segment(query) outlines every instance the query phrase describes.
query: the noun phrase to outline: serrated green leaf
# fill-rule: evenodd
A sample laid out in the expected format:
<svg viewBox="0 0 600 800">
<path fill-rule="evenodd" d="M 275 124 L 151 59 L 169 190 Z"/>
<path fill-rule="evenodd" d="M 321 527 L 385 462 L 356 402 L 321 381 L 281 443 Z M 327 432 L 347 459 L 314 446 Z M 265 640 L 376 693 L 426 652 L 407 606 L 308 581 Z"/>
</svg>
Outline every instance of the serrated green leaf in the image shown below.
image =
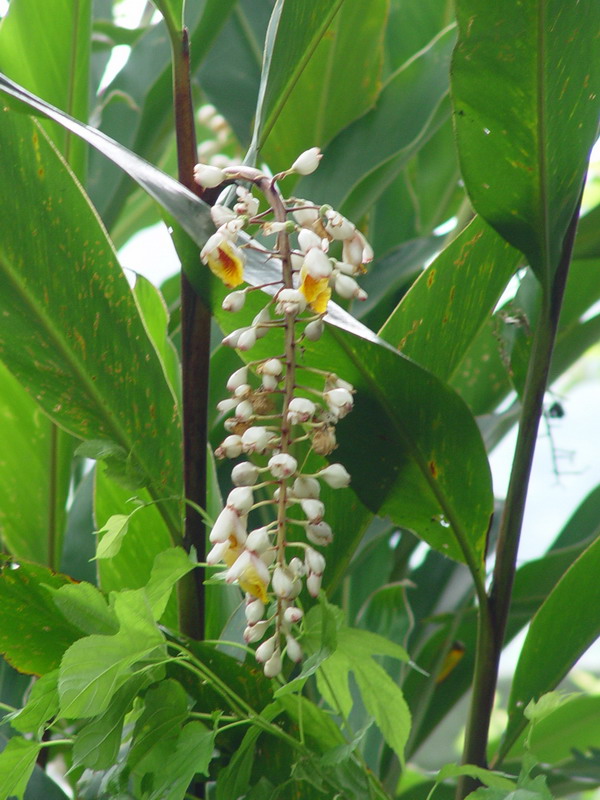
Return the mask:
<svg viewBox="0 0 600 800">
<path fill-rule="evenodd" d="M 208 775 L 210 763 L 213 757 L 215 744 L 215 731 L 210 730 L 198 721 L 192 721 L 185 725 L 181 731 L 175 751 L 170 757 L 167 765 L 162 765 L 158 771 L 155 784 L 148 800 L 183 800 L 187 789 L 195 774 Z"/>
<path fill-rule="evenodd" d="M 142 759 L 147 759 L 156 743 L 176 739 L 181 728 L 188 715 L 188 705 L 186 693 L 178 682 L 172 679 L 168 679 L 149 689 L 144 696 L 144 709 L 137 721 L 134 729 L 132 743 L 127 758 L 127 763 L 133 770 Z"/>
<path fill-rule="evenodd" d="M 195 568 L 196 563 L 183 548 L 172 548 L 156 555 L 149 581 L 145 588 L 146 594 L 151 607 L 154 618 L 158 620 L 163 616 L 172 591 L 176 583 L 185 575 Z"/>
<path fill-rule="evenodd" d="M 12 737 L 0 755 L 0 799 L 5 800 L 10 797 L 14 797 L 18 800 L 22 800 L 28 782 L 34 768 L 37 756 L 41 748 L 41 743 L 24 739 L 20 737 Z"/>
<path fill-rule="evenodd" d="M 58 670 L 54 670 L 40 677 L 34 684 L 25 706 L 16 714 L 10 717 L 11 726 L 21 733 L 29 733 L 38 734 L 39 730 L 44 723 L 52 718 L 58 711 L 59 706 L 58 697 Z"/>
<path fill-rule="evenodd" d="M 143 675 L 131 678 L 114 694 L 107 709 L 77 732 L 73 746 L 73 766 L 82 765 L 92 770 L 103 770 L 108 769 L 114 764 L 120 748 L 125 715 L 127 714 L 135 698 L 148 682 L 148 678 Z"/>
<path fill-rule="evenodd" d="M 96 556 L 97 559 L 110 558 L 117 554 L 120 549 L 122 540 L 125 536 L 128 530 L 130 518 L 131 515 L 126 515 L 118 514 L 110 517 L 102 528 L 96 532 L 100 537 L 97 545 Z"/>
<path fill-rule="evenodd" d="M 457 139 L 463 178 L 476 210 L 514 246 L 524 252 L 541 283 L 548 285 L 559 264 L 566 232 L 578 202 L 590 149 L 596 138 L 600 105 L 600 69 L 595 34 L 600 24 L 600 6 L 593 0 L 534 0 L 524 5 L 517 0 L 493 5 L 484 0 L 458 0 L 459 39 L 452 63 L 452 88 Z"/>
<path fill-rule="evenodd" d="M 164 638 L 154 621 L 144 592 L 130 590 L 114 595 L 114 611 L 120 623 L 119 633 L 111 636 L 94 635 L 83 638 L 74 643 L 65 654 L 61 662 L 59 684 L 61 715 L 68 718 L 89 717 L 102 713 L 108 706 L 113 695 L 134 673 L 137 664 L 163 660 L 165 656 Z"/>
<path fill-rule="evenodd" d="M 0 573 L 0 651 L 9 663 L 21 672 L 43 675 L 58 667 L 62 656 L 69 646 L 82 635 L 82 631 L 66 620 L 53 603 L 47 587 L 59 588 L 71 582 L 67 576 L 57 574 L 44 567 L 29 563 L 8 561 L 3 564 Z"/>
<path fill-rule="evenodd" d="M 57 589 L 49 589 L 53 597 L 54 603 L 66 619 L 87 634 L 99 634 L 110 635 L 118 632 L 119 624 L 113 612 L 109 607 L 103 595 L 95 586 L 86 582 L 80 582 L 75 584 L 68 584 Z"/>
</svg>

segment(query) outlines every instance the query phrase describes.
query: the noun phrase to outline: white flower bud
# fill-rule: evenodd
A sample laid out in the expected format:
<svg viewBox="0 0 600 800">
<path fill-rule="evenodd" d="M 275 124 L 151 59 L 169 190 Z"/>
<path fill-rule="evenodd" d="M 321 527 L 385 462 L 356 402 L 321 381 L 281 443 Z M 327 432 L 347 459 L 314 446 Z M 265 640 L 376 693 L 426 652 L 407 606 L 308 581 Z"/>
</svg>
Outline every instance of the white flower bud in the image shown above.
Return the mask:
<svg viewBox="0 0 600 800">
<path fill-rule="evenodd" d="M 325 328 L 323 320 L 320 318 L 307 324 L 304 330 L 304 336 L 310 341 L 318 341 L 321 337 Z"/>
<path fill-rule="evenodd" d="M 292 251 L 290 258 L 292 269 L 294 272 L 298 272 L 301 268 L 303 264 L 304 260 L 303 254 Z"/>
<path fill-rule="evenodd" d="M 234 467 L 231 474 L 231 478 L 233 483 L 236 487 L 253 486 L 258 480 L 259 471 L 257 467 L 249 462 L 242 462 Z"/>
<path fill-rule="evenodd" d="M 284 610 L 284 618 L 285 622 L 291 625 L 297 623 L 302 619 L 303 615 L 303 611 L 295 606 L 290 606 Z"/>
<path fill-rule="evenodd" d="M 276 557 L 276 553 L 274 548 L 270 548 L 264 552 L 259 555 L 262 562 L 268 567 L 272 565 Z"/>
<path fill-rule="evenodd" d="M 278 649 L 264 665 L 263 671 L 266 677 L 274 678 L 281 673 L 282 667 L 281 656 Z"/>
<path fill-rule="evenodd" d="M 293 599 L 298 596 L 301 590 L 301 582 L 297 576 L 293 574 L 289 567 L 276 566 L 272 578 L 272 588 L 277 597 L 284 599 Z"/>
<path fill-rule="evenodd" d="M 325 219 L 324 226 L 328 234 L 335 240 L 344 240 L 353 236 L 356 229 L 354 225 L 342 215 L 330 208 L 325 214 Z"/>
<path fill-rule="evenodd" d="M 318 499 L 320 492 L 320 485 L 317 479 L 311 477 L 299 476 L 294 482 L 292 489 L 294 496 L 298 498 L 307 498 Z"/>
<path fill-rule="evenodd" d="M 288 288 L 280 290 L 276 297 L 276 314 L 280 315 L 283 314 L 292 316 L 296 316 L 304 311 L 306 307 L 306 300 L 302 293 L 297 290 Z"/>
<path fill-rule="evenodd" d="M 235 313 L 241 310 L 245 304 L 246 296 L 246 291 L 235 291 L 227 295 L 226 295 L 222 302 L 222 309 L 231 313 Z"/>
<path fill-rule="evenodd" d="M 333 539 L 333 533 L 331 527 L 325 522 L 324 521 L 314 524 L 309 524 L 306 529 L 306 536 L 310 542 L 318 546 L 325 546 L 331 543 Z"/>
<path fill-rule="evenodd" d="M 223 426 L 229 433 L 234 433 L 237 428 L 239 424 L 239 420 L 234 417 L 229 418 L 224 420 Z"/>
<path fill-rule="evenodd" d="M 301 499 L 300 502 L 302 509 L 311 524 L 321 523 L 323 517 L 325 508 L 323 503 L 319 500 L 313 499 Z"/>
<path fill-rule="evenodd" d="M 259 200 L 253 196 L 249 190 L 242 186 L 236 186 L 236 193 L 240 202 L 235 204 L 234 209 L 238 214 L 244 214 L 252 218 L 258 211 L 259 207 Z"/>
<path fill-rule="evenodd" d="M 239 350 L 243 351 L 247 351 L 251 349 L 256 342 L 257 337 L 256 332 L 253 328 L 248 328 L 239 335 L 236 346 Z"/>
<path fill-rule="evenodd" d="M 286 231 L 291 234 L 294 230 L 295 225 L 291 222 L 268 221 L 262 224 L 261 228 L 263 235 L 267 236 L 276 234 L 282 231 Z"/>
<path fill-rule="evenodd" d="M 268 463 L 268 468 L 275 479 L 284 479 L 289 477 L 297 471 L 298 465 L 296 459 L 289 454 L 281 453 L 271 457 Z"/>
<path fill-rule="evenodd" d="M 270 578 L 269 572 L 265 564 L 254 554 L 247 550 L 244 550 L 231 567 L 225 572 L 225 582 L 231 583 L 237 580 L 242 579 L 247 571 L 251 571 L 256 579 L 267 586 Z"/>
<path fill-rule="evenodd" d="M 246 603 L 245 610 L 245 616 L 247 621 L 250 625 L 254 625 L 259 622 L 263 618 L 265 607 L 262 601 L 259 599 L 252 598 L 249 602 Z"/>
<path fill-rule="evenodd" d="M 225 337 L 222 341 L 222 345 L 233 348 L 237 347 L 241 335 L 251 329 L 247 327 L 243 327 L 233 331 Z"/>
<path fill-rule="evenodd" d="M 309 574 L 314 573 L 318 575 L 322 575 L 325 569 L 326 563 L 325 559 L 322 554 L 311 548 L 306 548 L 305 555 L 305 559 L 306 569 Z"/>
<path fill-rule="evenodd" d="M 335 388 L 341 388 L 345 389 L 349 392 L 354 392 L 354 386 L 350 383 L 336 376 L 335 379 Z"/>
<path fill-rule="evenodd" d="M 310 228 L 319 218 L 319 211 L 317 207 L 311 208 L 310 207 L 304 208 L 302 207 L 314 205 L 308 201 L 298 199 L 297 203 L 300 207 L 296 210 L 293 211 L 293 216 L 298 224 L 306 228 Z"/>
<path fill-rule="evenodd" d="M 252 391 L 252 387 L 246 383 L 242 383 L 234 389 L 234 397 L 239 400 L 247 399 L 249 395 L 250 395 Z"/>
<path fill-rule="evenodd" d="M 243 633 L 244 641 L 248 644 L 255 643 L 261 639 L 269 626 L 270 622 L 262 620 L 246 627 Z"/>
<path fill-rule="evenodd" d="M 343 262 L 350 264 L 356 267 L 360 267 L 363 262 L 363 244 L 356 230 L 355 234 L 350 238 L 344 241 L 342 251 L 342 258 Z"/>
<path fill-rule="evenodd" d="M 263 374 L 270 375 L 274 377 L 278 377 L 282 374 L 283 370 L 283 366 L 280 360 L 275 358 L 271 358 L 264 362 L 257 371 Z"/>
<path fill-rule="evenodd" d="M 360 267 L 355 265 L 336 260 L 334 267 L 334 269 L 343 274 L 351 276 L 362 273 Z"/>
<path fill-rule="evenodd" d="M 330 258 L 319 248 L 313 247 L 308 250 L 305 256 L 304 263 L 304 267 L 310 276 L 315 280 L 325 279 L 330 277 L 333 269 Z"/>
<path fill-rule="evenodd" d="M 230 491 L 227 499 L 226 508 L 232 509 L 240 515 L 244 515 L 249 512 L 254 502 L 252 489 L 247 486 L 241 486 L 235 488 Z"/>
<path fill-rule="evenodd" d="M 319 147 L 314 147 L 305 151 L 299 155 L 292 165 L 289 171 L 304 176 L 311 174 L 316 170 L 322 157 L 322 154 Z"/>
<path fill-rule="evenodd" d="M 237 218 L 237 216 L 235 212 L 227 206 L 219 204 L 216 204 L 210 208 L 210 213 L 215 226 L 218 228 Z"/>
<path fill-rule="evenodd" d="M 324 393 L 323 397 L 332 413 L 339 419 L 343 418 L 352 410 L 353 404 L 353 398 L 351 393 L 345 389 L 341 388 L 337 388 Z"/>
<path fill-rule="evenodd" d="M 316 411 L 316 405 L 311 401 L 305 398 L 297 397 L 291 400 L 288 407 L 287 417 L 291 424 L 297 424 L 306 422 L 312 418 Z"/>
<path fill-rule="evenodd" d="M 305 254 L 312 248 L 322 249 L 322 239 L 314 231 L 304 228 L 298 232 L 298 242 L 300 250 Z M 318 219 L 318 213 L 316 217 Z"/>
<path fill-rule="evenodd" d="M 213 188 L 219 186 L 225 179 L 225 175 L 221 169 L 207 164 L 195 164 L 193 171 L 193 176 L 196 183 L 205 188 Z"/>
<path fill-rule="evenodd" d="M 288 634 L 286 637 L 286 642 L 287 646 L 286 651 L 287 656 L 294 662 L 297 663 L 301 661 L 303 657 L 303 652 L 301 646 L 295 638 Z"/>
<path fill-rule="evenodd" d="M 270 548 L 271 544 L 270 538 L 266 526 L 255 529 L 248 534 L 245 545 L 247 549 L 260 555 L 261 555 Z"/>
<path fill-rule="evenodd" d="M 252 419 L 254 416 L 254 409 L 251 402 L 247 400 L 242 401 L 237 403 L 235 418 L 239 420 L 246 421 Z"/>
<path fill-rule="evenodd" d="M 317 473 L 317 477 L 323 480 L 331 487 L 335 489 L 349 487 L 351 477 L 343 465 L 338 463 L 334 463 Z"/>
<path fill-rule="evenodd" d="M 293 557 L 289 563 L 289 567 L 294 576 L 299 577 L 303 577 L 305 574 L 305 567 L 303 561 L 297 557 Z"/>
<path fill-rule="evenodd" d="M 255 654 L 257 662 L 263 663 L 270 659 L 274 652 L 277 639 L 276 634 L 262 643 L 257 649 Z"/>
<path fill-rule="evenodd" d="M 227 398 L 218 402 L 216 408 L 221 413 L 226 413 L 231 410 L 237 407 L 239 403 L 238 399 L 231 398 Z"/>
<path fill-rule="evenodd" d="M 243 433 L 241 438 L 244 452 L 249 453 L 265 453 L 269 445 L 274 436 L 271 432 L 264 428 L 255 426 L 249 428 Z"/>
<path fill-rule="evenodd" d="M 206 563 L 210 565 L 215 565 L 222 561 L 224 555 L 230 547 L 230 543 L 229 538 L 224 541 L 215 543 L 211 550 L 206 554 Z"/>
<path fill-rule="evenodd" d="M 346 275 L 338 274 L 335 279 L 334 288 L 337 294 L 344 299 L 366 299 L 366 294 L 352 277 Z"/>
<path fill-rule="evenodd" d="M 217 458 L 236 458 L 242 454 L 242 437 L 235 434 L 233 434 L 222 441 L 216 451 Z"/>
<path fill-rule="evenodd" d="M 307 578 L 306 582 L 306 586 L 309 593 L 312 597 L 318 597 L 321 587 L 322 580 L 322 576 L 315 573 L 311 573 Z"/>
<path fill-rule="evenodd" d="M 274 376 L 267 374 L 263 374 L 261 380 L 263 388 L 268 391 L 272 391 L 276 389 L 278 385 L 278 380 Z"/>
</svg>

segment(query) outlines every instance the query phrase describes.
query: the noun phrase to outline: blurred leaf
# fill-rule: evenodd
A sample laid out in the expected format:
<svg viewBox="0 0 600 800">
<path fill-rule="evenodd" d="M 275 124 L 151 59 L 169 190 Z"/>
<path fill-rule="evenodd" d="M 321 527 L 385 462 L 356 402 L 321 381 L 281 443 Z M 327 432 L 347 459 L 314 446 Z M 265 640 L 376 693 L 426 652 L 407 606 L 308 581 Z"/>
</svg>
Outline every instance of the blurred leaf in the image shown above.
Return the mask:
<svg viewBox="0 0 600 800">
<path fill-rule="evenodd" d="M 30 563 L 6 561 L 2 566 L 0 577 L 0 651 L 10 664 L 22 672 L 42 675 L 58 667 L 64 652 L 83 633 L 67 621 L 54 605 L 47 587 L 59 588 L 71 581 L 67 576 L 54 573 L 44 567 Z"/>
<path fill-rule="evenodd" d="M 85 121 L 88 117 L 89 89 L 89 67 L 91 32 L 92 0 L 79 0 L 75 4 L 69 0 L 56 0 L 40 3 L 35 0 L 12 0 L 9 9 L 0 26 L 0 70 L 37 95 L 73 116 Z M 67 131 L 45 123 L 45 128 L 50 134 L 55 144 L 81 181 L 85 181 L 87 149 L 82 141 Z"/>
<path fill-rule="evenodd" d="M 578 224 L 577 232 L 574 246 L 573 257 L 577 259 L 600 258 L 600 204 L 581 217 Z"/>
<path fill-rule="evenodd" d="M 107 709 L 115 692 L 135 674 L 135 667 L 142 661 L 149 662 L 165 659 L 164 638 L 152 618 L 144 591 L 121 591 L 114 596 L 114 611 L 120 623 L 119 632 L 113 635 L 93 635 L 80 639 L 69 648 L 63 657 L 60 670 L 59 685 L 61 715 L 70 718 L 84 718 L 98 715 Z"/>
<path fill-rule="evenodd" d="M 299 154 L 312 146 L 324 147 L 340 130 L 368 110 L 376 99 L 380 87 L 383 35 L 389 4 L 388 0 L 372 0 L 366 7 L 362 0 L 336 0 L 325 13 L 321 2 L 312 0 L 304 3 L 284 3 L 274 48 L 266 90 L 265 103 L 271 102 L 272 111 L 265 109 L 268 118 L 260 137 L 261 156 L 274 172 L 289 168 Z M 318 40 L 309 42 L 304 53 L 295 52 L 303 45 L 299 40 L 304 36 L 308 37 L 313 29 L 319 30 Z M 278 99 L 271 96 L 270 91 L 276 92 L 287 70 L 292 73 L 288 86 L 281 88 Z M 298 66 L 294 70 L 293 58 L 298 58 Z"/>
<path fill-rule="evenodd" d="M 37 735 L 42 725 L 56 715 L 59 707 L 58 700 L 58 669 L 44 675 L 35 682 L 30 693 L 25 706 L 15 715 L 10 717 L 10 723 L 13 728 L 21 733 L 31 733 Z"/>
<path fill-rule="evenodd" d="M 184 0 L 151 0 L 156 8 L 160 11 L 171 34 L 174 36 L 183 29 L 183 16 Z"/>
<path fill-rule="evenodd" d="M 530 701 L 555 688 L 571 667 L 600 634 L 600 622 L 596 612 L 600 599 L 600 588 L 597 578 L 600 567 L 600 540 L 592 543 L 567 571 L 549 594 L 532 620 L 516 668 L 509 701 L 509 718 L 503 749 L 512 743 L 524 725 L 523 710 Z"/>
<path fill-rule="evenodd" d="M 476 218 L 428 267 L 415 282 L 381 330 L 380 335 L 407 356 L 428 369 L 443 380 L 449 381 L 472 341 L 493 311 L 521 256 L 518 252 L 508 245 L 480 218 Z"/>
<path fill-rule="evenodd" d="M 94 770 L 109 769 L 113 764 L 119 752 L 125 715 L 129 711 L 136 696 L 148 681 L 147 677 L 143 675 L 138 675 L 127 681 L 115 694 L 106 710 L 86 725 L 77 733 L 73 747 L 73 766 L 82 765 Z"/>
<path fill-rule="evenodd" d="M 0 797 L 4 800 L 12 796 L 22 800 L 28 782 L 34 768 L 37 756 L 42 746 L 40 742 L 27 740 L 20 737 L 13 737 L 0 754 Z"/>
<path fill-rule="evenodd" d="M 525 254 L 541 283 L 549 285 L 560 260 L 564 237 L 578 201 L 590 150 L 596 138 L 600 105 L 600 61 L 597 57 L 595 34 L 600 24 L 600 6 L 593 0 L 536 0 L 525 5 L 515 1 L 492 5 L 484 0 L 458 0 L 457 12 L 460 34 L 452 65 L 452 84 L 456 130 L 462 174 L 475 209 L 506 239 Z"/>
<path fill-rule="evenodd" d="M 448 764 L 440 769 L 436 780 L 440 782 L 447 779 L 467 775 L 477 779 L 487 786 L 510 791 L 515 789 L 515 781 L 506 776 L 496 772 L 469 764 L 458 765 L 456 764 Z"/>
<path fill-rule="evenodd" d="M 436 0 L 422 0 L 418 4 L 410 0 L 391 0 L 388 23 L 386 27 L 386 37 L 384 53 L 386 60 L 385 64 L 387 73 L 394 72 L 419 51 L 423 49 L 441 30 L 453 22 L 453 9 L 449 4 L 440 2 Z"/>
<path fill-rule="evenodd" d="M 161 682 L 147 691 L 144 697 L 144 710 L 136 722 L 131 746 L 128 753 L 127 760 L 129 767 L 133 769 L 142 759 L 147 758 L 156 744 L 175 739 L 188 715 L 186 692 L 176 680 L 168 679 Z"/>
<path fill-rule="evenodd" d="M 109 439 L 123 449 L 143 474 L 155 497 L 179 493 L 181 476 L 178 411 L 153 348 L 149 342 L 127 281 L 117 264 L 110 243 L 81 190 L 36 125 L 20 114 L 4 113 L 0 133 L 6 163 L 0 184 L 0 208 L 4 208 L 0 257 L 3 284 L 0 335 L 3 360 L 53 419 L 79 438 Z M 12 221 L 16 213 L 33 234 L 23 238 Z M 54 312 L 49 318 L 48 305 Z"/>
<path fill-rule="evenodd" d="M 4 365 L 0 363 L 0 426 L 3 444 L 0 460 L 0 520 L 2 541 L 5 548 L 17 557 L 39 562 L 54 567 L 58 567 L 66 516 L 65 508 L 69 491 L 72 456 L 76 440 L 57 428 L 42 412 L 36 403 Z"/>
<path fill-rule="evenodd" d="M 195 774 L 208 775 L 210 762 L 213 758 L 215 747 L 215 731 L 210 730 L 199 721 L 193 721 L 188 723 L 181 729 L 174 753 L 170 754 L 167 763 L 157 764 L 154 779 L 153 788 L 147 800 L 182 800 L 186 796 L 186 792 Z"/>
<path fill-rule="evenodd" d="M 93 559 L 95 551 L 95 544 L 93 514 L 93 500 L 94 468 L 85 474 L 75 491 L 68 513 L 62 556 L 60 567 L 61 571 L 69 575 L 76 580 L 96 583 L 96 571 Z"/>
<path fill-rule="evenodd" d="M 395 72 L 383 86 L 374 108 L 346 128 L 327 147 L 319 169 L 299 182 L 295 192 L 299 196 L 307 197 L 316 202 L 327 202 L 339 209 L 360 182 L 382 168 L 378 174 L 379 194 L 390 182 L 427 137 L 437 111 L 448 92 L 448 73 L 451 53 L 455 40 L 455 29 L 451 27 L 439 35 L 424 49 Z M 355 212 L 355 219 L 363 215 Z"/>
<path fill-rule="evenodd" d="M 550 552 L 583 542 L 597 538 L 600 532 L 600 485 L 592 490 L 584 499 L 566 523 L 552 545 Z"/>
<path fill-rule="evenodd" d="M 197 562 L 181 547 L 167 549 L 155 556 L 149 581 L 145 588 L 146 594 L 155 620 L 160 620 L 165 612 L 172 591 L 177 582 L 185 575 L 195 568 Z"/>
</svg>

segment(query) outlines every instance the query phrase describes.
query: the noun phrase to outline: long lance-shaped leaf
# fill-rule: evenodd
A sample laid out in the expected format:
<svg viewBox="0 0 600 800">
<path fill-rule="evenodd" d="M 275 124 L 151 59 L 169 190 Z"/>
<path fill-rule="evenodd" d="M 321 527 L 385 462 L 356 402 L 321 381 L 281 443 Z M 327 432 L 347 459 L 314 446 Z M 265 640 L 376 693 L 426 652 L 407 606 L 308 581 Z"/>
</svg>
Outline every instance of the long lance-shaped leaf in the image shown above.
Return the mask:
<svg viewBox="0 0 600 800">
<path fill-rule="evenodd" d="M 538 278 L 547 285 L 551 280 L 560 260 L 563 240 L 578 201 L 590 149 L 597 134 L 600 105 L 600 63 L 597 32 L 600 26 L 600 4 L 595 0 L 506 0 L 494 3 L 483 0 L 457 0 L 457 12 L 460 34 L 452 65 L 452 85 L 457 139 L 463 178 L 476 210 L 508 241 L 526 254 Z"/>
<path fill-rule="evenodd" d="M 55 422 L 82 440 L 109 440 L 108 449 L 131 483 L 147 485 L 155 499 L 181 494 L 181 474 L 178 408 L 155 350 L 147 334 L 132 293 L 105 232 L 74 177 L 35 121 L 21 114 L 3 113 L 0 117 L 0 141 L 4 158 L 0 181 L 0 358 Z M 164 513 L 171 514 L 171 533 L 177 535 L 177 512 L 174 507 Z"/>
<path fill-rule="evenodd" d="M 336 452 L 354 474 L 354 490 L 372 511 L 390 515 L 398 523 L 415 529 L 426 541 L 449 556 L 467 562 L 475 573 L 481 570 L 486 531 L 493 508 L 490 471 L 481 439 L 473 417 L 458 396 L 431 374 L 404 357 L 339 308 L 333 306 L 327 320 L 331 323 L 326 340 L 305 350 L 306 364 L 337 372 L 355 384 L 358 390 L 357 408 L 340 427 L 340 439 L 345 442 Z M 69 119 L 65 121 L 101 150 L 116 160 L 173 215 L 196 243 L 202 245 L 206 237 L 206 207 L 189 192 L 155 168 L 87 126 Z M 259 298 L 253 297 L 235 321 L 220 310 L 224 288 L 200 264 L 188 276 L 199 293 L 206 299 L 224 327 L 231 327 L 256 311 Z M 249 282 L 262 285 L 276 266 L 251 253 L 247 273 Z M 30 104 L 32 98 L 14 86 L 10 92 Z M 36 99 L 34 107 L 45 112 L 46 106 Z M 64 116 L 54 109 L 58 122 Z"/>
</svg>

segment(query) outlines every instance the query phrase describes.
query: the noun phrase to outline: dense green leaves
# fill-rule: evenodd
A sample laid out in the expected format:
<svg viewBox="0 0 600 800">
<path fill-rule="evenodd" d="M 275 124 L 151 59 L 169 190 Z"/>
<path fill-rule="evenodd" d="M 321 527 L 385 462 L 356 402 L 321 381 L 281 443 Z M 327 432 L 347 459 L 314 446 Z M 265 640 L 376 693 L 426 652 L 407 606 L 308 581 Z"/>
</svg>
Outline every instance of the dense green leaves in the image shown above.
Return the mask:
<svg viewBox="0 0 600 800">
<path fill-rule="evenodd" d="M 594 0 L 583 2 L 572 0 L 490 3 L 481 0 L 458 0 L 457 11 L 460 34 L 452 65 L 452 86 L 456 128 L 463 178 L 476 210 L 510 242 L 524 252 L 541 282 L 550 282 L 560 260 L 565 234 L 578 203 L 589 152 L 597 133 L 600 104 L 600 66 L 595 39 L 584 32 L 599 29 L 600 8 Z"/>
<path fill-rule="evenodd" d="M 36 759 L 41 747 L 41 743 L 14 736 L 8 743 L 0 755 L 0 797 L 5 798 L 16 796 L 18 800 L 22 800 L 28 782 L 35 765 Z"/>
</svg>

